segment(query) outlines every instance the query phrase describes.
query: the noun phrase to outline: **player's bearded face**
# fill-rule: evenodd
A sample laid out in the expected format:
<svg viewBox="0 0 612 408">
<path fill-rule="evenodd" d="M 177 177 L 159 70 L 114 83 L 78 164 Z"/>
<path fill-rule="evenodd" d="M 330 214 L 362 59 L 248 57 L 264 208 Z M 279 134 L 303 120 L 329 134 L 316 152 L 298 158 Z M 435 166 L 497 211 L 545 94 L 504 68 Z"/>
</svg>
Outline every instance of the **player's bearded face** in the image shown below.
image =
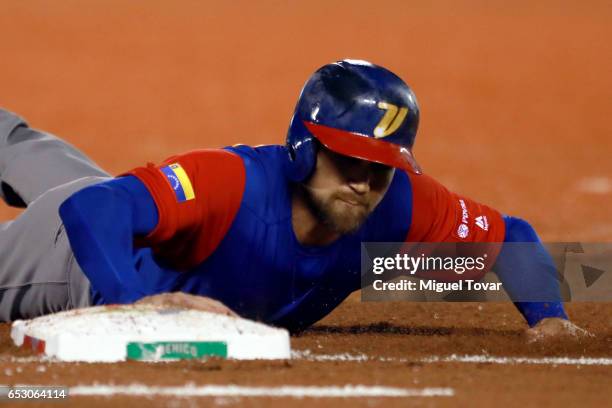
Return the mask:
<svg viewBox="0 0 612 408">
<path fill-rule="evenodd" d="M 326 148 L 321 146 L 317 156 L 316 168 L 311 177 L 305 182 L 306 198 L 308 204 L 320 221 L 336 232 L 343 234 L 355 232 L 381 201 L 389 186 L 394 174 L 394 169 L 384 165 L 337 154 Z"/>
</svg>

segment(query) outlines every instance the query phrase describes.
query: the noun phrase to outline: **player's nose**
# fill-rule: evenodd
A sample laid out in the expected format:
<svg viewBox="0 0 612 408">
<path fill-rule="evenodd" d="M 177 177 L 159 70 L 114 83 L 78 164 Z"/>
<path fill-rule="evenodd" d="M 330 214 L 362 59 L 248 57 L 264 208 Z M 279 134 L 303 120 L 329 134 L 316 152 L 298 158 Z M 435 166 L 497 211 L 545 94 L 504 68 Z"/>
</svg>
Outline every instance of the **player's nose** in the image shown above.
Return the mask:
<svg viewBox="0 0 612 408">
<path fill-rule="evenodd" d="M 367 194 L 370 190 L 370 183 L 368 182 L 353 182 L 349 183 L 350 188 L 357 194 L 362 195 L 363 195 Z"/>
<path fill-rule="evenodd" d="M 370 190 L 371 175 L 371 171 L 370 167 L 367 162 L 361 161 L 358 163 L 351 169 L 348 185 L 357 194 L 362 195 L 367 194 Z"/>
</svg>

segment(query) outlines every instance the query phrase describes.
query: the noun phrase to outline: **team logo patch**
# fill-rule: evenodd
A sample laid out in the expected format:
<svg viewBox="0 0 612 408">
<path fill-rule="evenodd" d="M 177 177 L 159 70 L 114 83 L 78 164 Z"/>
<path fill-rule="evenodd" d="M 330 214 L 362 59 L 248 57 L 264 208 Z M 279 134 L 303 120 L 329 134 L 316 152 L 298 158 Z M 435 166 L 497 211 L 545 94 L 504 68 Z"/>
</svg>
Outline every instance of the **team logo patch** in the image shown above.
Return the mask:
<svg viewBox="0 0 612 408">
<path fill-rule="evenodd" d="M 379 102 L 377 105 L 378 108 L 386 111 L 384 115 L 374 130 L 374 136 L 377 138 L 385 137 L 395 132 L 402 124 L 408 113 L 408 108 L 404 107 L 400 107 L 386 102 Z"/>
<path fill-rule="evenodd" d="M 182 202 L 190 200 L 195 198 L 194 191 L 190 180 L 187 174 L 180 164 L 174 163 L 160 169 L 161 171 L 166 177 L 175 194 L 177 201 Z"/>
</svg>

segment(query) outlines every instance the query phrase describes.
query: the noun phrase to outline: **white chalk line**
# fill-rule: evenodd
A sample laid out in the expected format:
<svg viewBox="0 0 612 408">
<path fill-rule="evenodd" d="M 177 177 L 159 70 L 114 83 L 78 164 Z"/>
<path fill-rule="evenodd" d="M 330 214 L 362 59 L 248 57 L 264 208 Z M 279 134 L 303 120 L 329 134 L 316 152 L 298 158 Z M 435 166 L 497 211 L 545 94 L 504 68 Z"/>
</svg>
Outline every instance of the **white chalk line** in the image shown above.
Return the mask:
<svg viewBox="0 0 612 408">
<path fill-rule="evenodd" d="M 263 387 L 231 385 L 210 385 L 200 386 L 190 385 L 166 387 L 154 386 L 149 386 L 142 384 L 135 384 L 123 386 L 119 385 L 114 385 L 94 384 L 96 385 L 70 387 L 69 396 L 113 396 L 120 395 L 141 397 L 160 396 L 183 397 L 278 397 L 301 398 L 340 398 L 373 397 L 449 397 L 456 395 L 453 388 L 401 388 L 378 386 L 352 385 L 336 386 L 294 386 Z"/>
<path fill-rule="evenodd" d="M 543 365 L 574 365 L 597 366 L 612 366 L 612 358 L 582 357 L 573 358 L 571 357 L 517 357 L 482 355 L 460 355 L 454 354 L 446 356 L 429 356 L 421 358 L 403 358 L 378 356 L 378 357 L 363 354 L 352 354 L 348 353 L 332 354 L 314 354 L 310 350 L 292 351 L 292 359 L 321 362 L 364 362 L 371 361 L 404 363 L 409 362 L 431 363 L 448 362 L 471 363 L 486 363 L 512 365 L 520 364 Z M 0 358 L 0 361 L 16 363 L 62 363 L 62 361 L 43 356 L 33 356 L 29 357 L 20 357 Z M 171 362 L 163 362 L 168 364 Z"/>
<path fill-rule="evenodd" d="M 605 358 L 583 357 L 574 358 L 568 357 L 512 357 L 481 355 L 458 355 L 454 354 L 447 356 L 430 356 L 422 358 L 399 358 L 379 356 L 380 357 L 372 357 L 365 354 L 351 354 L 347 353 L 337 354 L 314 354 L 307 350 L 302 351 L 294 351 L 291 358 L 321 362 L 334 361 L 357 362 L 375 361 L 388 362 L 412 362 L 429 363 L 448 362 L 471 363 L 486 363 L 512 365 L 520 364 L 543 365 L 571 365 L 612 366 L 612 358 Z"/>
<path fill-rule="evenodd" d="M 504 364 L 508 365 L 517 364 L 548 365 L 569 365 L 608 366 L 612 365 L 612 358 L 599 358 L 581 357 L 577 358 L 563 357 L 544 357 L 540 358 L 528 357 L 501 357 L 481 355 L 452 355 L 444 357 L 433 356 L 420 360 L 424 362 L 451 362 L 474 363 L 485 363 Z"/>
<path fill-rule="evenodd" d="M 308 350 L 294 350 L 291 355 L 292 359 L 314 361 L 320 362 L 333 361 L 358 362 L 375 361 L 381 361 L 381 357 L 371 357 L 365 354 L 352 354 L 348 353 L 330 354 L 315 354 Z"/>
</svg>

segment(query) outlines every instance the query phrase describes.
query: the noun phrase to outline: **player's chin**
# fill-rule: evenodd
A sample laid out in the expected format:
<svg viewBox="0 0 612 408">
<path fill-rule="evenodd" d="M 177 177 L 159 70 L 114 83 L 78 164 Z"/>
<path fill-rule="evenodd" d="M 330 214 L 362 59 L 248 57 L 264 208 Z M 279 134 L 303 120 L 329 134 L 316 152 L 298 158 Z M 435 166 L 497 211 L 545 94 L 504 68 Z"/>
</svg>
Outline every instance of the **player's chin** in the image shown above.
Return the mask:
<svg viewBox="0 0 612 408">
<path fill-rule="evenodd" d="M 341 234 L 347 234 L 356 232 L 361 226 L 368 216 L 370 212 L 367 207 L 360 205 L 354 205 L 338 199 L 336 205 L 334 206 L 333 213 L 330 218 L 331 218 L 334 229 Z"/>
</svg>

